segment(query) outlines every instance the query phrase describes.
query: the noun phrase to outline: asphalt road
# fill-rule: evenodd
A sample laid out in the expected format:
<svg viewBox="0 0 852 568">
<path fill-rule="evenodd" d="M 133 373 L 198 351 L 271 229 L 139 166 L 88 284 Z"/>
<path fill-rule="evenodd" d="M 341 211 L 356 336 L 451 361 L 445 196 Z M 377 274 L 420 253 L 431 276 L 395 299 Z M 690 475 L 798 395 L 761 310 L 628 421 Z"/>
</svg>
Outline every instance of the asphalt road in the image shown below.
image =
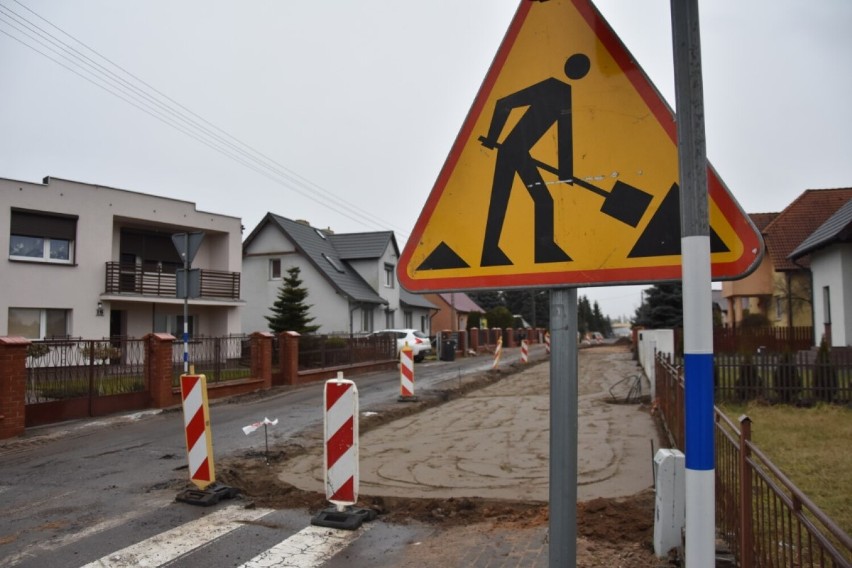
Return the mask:
<svg viewBox="0 0 852 568">
<path fill-rule="evenodd" d="M 208 514 L 207 509 L 173 502 L 188 479 L 181 410 L 161 412 L 147 412 L 66 423 L 29 430 L 23 438 L 0 442 L 0 566 L 49 566 L 57 568 L 81 566 L 141 540 L 168 531 Z M 322 382 L 310 385 L 280 388 L 263 395 L 213 403 L 210 410 L 216 459 L 251 448 L 263 449 L 263 430 L 246 437 L 241 428 L 266 417 L 279 420 L 278 425 L 269 429 L 271 447 L 322 423 Z M 482 356 L 447 362 L 430 360 L 415 366 L 416 394 L 440 389 L 442 384 L 466 374 L 488 370 L 492 364 L 491 356 Z M 399 393 L 399 373 L 384 372 L 354 377 L 359 390 L 360 408 L 363 412 L 395 400 Z M 519 359 L 519 349 L 506 349 L 500 365 L 508 365 Z M 543 357 L 544 347 L 536 344 L 530 352 L 533 359 Z M 273 513 L 285 520 L 288 512 Z M 251 540 L 251 530 L 241 537 Z M 221 565 L 237 565 L 229 560 Z"/>
</svg>

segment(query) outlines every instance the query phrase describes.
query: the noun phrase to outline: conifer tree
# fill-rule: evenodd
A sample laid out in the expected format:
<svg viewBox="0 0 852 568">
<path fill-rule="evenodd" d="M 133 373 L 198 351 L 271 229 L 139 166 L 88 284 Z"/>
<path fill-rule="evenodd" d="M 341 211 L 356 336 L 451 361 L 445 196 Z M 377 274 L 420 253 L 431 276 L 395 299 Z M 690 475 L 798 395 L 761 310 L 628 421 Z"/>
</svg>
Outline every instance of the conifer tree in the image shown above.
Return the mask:
<svg viewBox="0 0 852 568">
<path fill-rule="evenodd" d="M 308 293 L 307 289 L 303 288 L 300 276 L 300 268 L 295 266 L 287 270 L 288 276 L 284 278 L 276 300 L 271 308 L 272 316 L 264 316 L 269 324 L 270 330 L 275 333 L 280 333 L 286 331 L 294 331 L 301 334 L 312 333 L 318 329 L 319 325 L 308 325 L 315 319 L 307 315 L 311 306 L 305 303 Z"/>
</svg>

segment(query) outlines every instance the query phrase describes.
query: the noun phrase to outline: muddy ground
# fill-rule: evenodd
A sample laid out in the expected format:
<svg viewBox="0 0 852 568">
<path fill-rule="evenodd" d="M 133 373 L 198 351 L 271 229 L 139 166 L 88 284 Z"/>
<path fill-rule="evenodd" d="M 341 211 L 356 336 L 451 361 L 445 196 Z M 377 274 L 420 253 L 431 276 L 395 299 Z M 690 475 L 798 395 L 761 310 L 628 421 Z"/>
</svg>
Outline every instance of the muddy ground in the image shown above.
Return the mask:
<svg viewBox="0 0 852 568">
<path fill-rule="evenodd" d="M 426 523 L 447 530 L 433 550 L 428 545 L 418 548 L 418 565 L 445 565 L 454 540 L 462 547 L 482 534 L 511 538 L 528 529 L 541 529 L 548 524 L 549 402 L 549 367 L 547 363 L 510 367 L 452 381 L 440 391 L 418 393 L 419 402 L 392 403 L 360 418 L 360 506 L 375 509 L 385 523 Z M 581 350 L 579 380 L 578 510 L 577 566 L 665 566 L 652 552 L 654 501 L 651 465 L 653 452 L 660 441 L 648 401 L 647 381 L 643 385 L 642 396 L 626 401 L 633 381 L 624 379 L 642 375 L 626 346 L 604 346 Z M 258 506 L 306 509 L 314 513 L 328 506 L 322 486 L 322 431 L 318 428 L 268 452 L 249 452 L 218 463 L 219 481 L 237 487 Z"/>
</svg>

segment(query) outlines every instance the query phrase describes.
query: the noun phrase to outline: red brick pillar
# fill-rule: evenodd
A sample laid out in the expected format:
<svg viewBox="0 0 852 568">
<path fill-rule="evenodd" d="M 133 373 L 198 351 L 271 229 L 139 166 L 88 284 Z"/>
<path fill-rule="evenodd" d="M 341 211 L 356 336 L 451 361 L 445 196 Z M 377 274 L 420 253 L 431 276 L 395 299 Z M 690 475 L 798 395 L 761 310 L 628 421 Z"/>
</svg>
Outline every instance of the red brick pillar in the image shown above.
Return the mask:
<svg viewBox="0 0 852 568">
<path fill-rule="evenodd" d="M 172 392 L 173 363 L 172 359 L 173 345 L 175 337 L 167 333 L 153 333 L 145 336 L 146 345 L 145 372 L 148 381 L 151 403 L 154 408 L 166 408 L 178 404 Z"/>
<path fill-rule="evenodd" d="M 26 382 L 27 374 L 26 367 L 27 347 L 31 344 L 30 340 L 20 337 L 0 337 L 0 439 L 15 437 L 24 433 L 25 427 Z"/>
<path fill-rule="evenodd" d="M 251 373 L 254 378 L 263 380 L 263 389 L 270 389 L 272 384 L 272 346 L 273 334 L 268 332 L 256 332 L 250 335 L 251 347 Z"/>
<path fill-rule="evenodd" d="M 297 332 L 290 331 L 279 334 L 280 350 L 280 365 L 283 384 L 293 385 L 298 383 L 298 366 L 299 340 L 300 334 Z"/>
<path fill-rule="evenodd" d="M 478 353 L 479 343 L 479 329 L 475 327 L 469 330 L 470 338 L 469 342 L 470 344 L 470 348 L 474 353 Z"/>
<path fill-rule="evenodd" d="M 517 343 L 517 339 L 519 330 L 517 329 L 509 328 L 507 329 L 506 340 L 504 346 L 508 348 L 515 347 Z"/>
</svg>

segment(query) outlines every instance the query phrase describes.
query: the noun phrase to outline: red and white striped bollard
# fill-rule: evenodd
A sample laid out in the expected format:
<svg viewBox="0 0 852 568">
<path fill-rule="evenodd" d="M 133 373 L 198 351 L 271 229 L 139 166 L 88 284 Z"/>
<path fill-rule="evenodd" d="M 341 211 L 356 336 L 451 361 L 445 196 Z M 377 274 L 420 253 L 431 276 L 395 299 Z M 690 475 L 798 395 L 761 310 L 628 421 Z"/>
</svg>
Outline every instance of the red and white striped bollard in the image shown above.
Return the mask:
<svg viewBox="0 0 852 568">
<path fill-rule="evenodd" d="M 203 491 L 206 487 L 215 482 L 215 475 L 206 384 L 206 377 L 202 375 L 181 375 L 180 379 L 186 443 L 189 467 L 190 481 Z"/>
<path fill-rule="evenodd" d="M 499 337 L 497 343 L 497 347 L 496 345 L 494 360 L 492 366 L 492 370 L 497 368 L 502 355 L 502 337 Z"/>
<path fill-rule="evenodd" d="M 413 350 L 406 341 L 404 346 L 400 351 L 400 395 L 398 399 L 399 402 L 409 402 L 418 401 L 414 393 L 414 369 Z"/>
<path fill-rule="evenodd" d="M 529 353 L 528 343 L 526 339 L 521 340 L 521 363 L 528 363 Z"/>
<path fill-rule="evenodd" d="M 359 486 L 358 412 L 358 391 L 354 382 L 344 379 L 341 371 L 336 379 L 325 382 L 324 401 L 325 405 L 324 426 L 324 471 L 327 499 L 337 507 L 338 511 L 344 511 L 346 506 L 354 505 L 357 501 Z"/>
</svg>

